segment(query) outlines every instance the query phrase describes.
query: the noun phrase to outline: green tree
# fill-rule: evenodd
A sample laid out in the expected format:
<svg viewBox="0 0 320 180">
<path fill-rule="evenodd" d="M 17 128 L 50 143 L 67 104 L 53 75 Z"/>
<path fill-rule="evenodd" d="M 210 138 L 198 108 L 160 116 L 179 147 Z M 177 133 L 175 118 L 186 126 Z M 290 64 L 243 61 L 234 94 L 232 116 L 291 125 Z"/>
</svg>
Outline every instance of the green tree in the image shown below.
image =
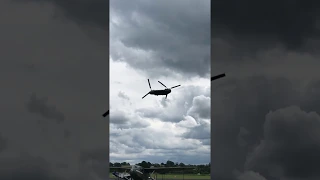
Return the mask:
<svg viewBox="0 0 320 180">
<path fill-rule="evenodd" d="M 166 167 L 174 167 L 174 162 L 173 162 L 169 160 L 166 162 Z"/>
<path fill-rule="evenodd" d="M 184 163 L 180 163 L 179 166 L 181 167 L 185 167 L 185 164 Z"/>
<path fill-rule="evenodd" d="M 140 166 L 144 168 L 150 168 L 151 167 L 151 163 L 150 162 L 142 161 L 142 162 L 138 164 Z"/>
<path fill-rule="evenodd" d="M 115 162 L 114 165 L 114 167 L 121 167 L 121 163 Z"/>
</svg>

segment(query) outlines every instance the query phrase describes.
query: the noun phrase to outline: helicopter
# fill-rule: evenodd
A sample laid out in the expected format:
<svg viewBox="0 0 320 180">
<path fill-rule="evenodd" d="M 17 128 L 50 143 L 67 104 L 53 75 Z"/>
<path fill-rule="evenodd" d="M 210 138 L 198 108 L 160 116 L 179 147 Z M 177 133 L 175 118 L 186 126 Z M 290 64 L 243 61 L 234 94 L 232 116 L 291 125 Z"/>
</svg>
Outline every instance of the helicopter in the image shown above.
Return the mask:
<svg viewBox="0 0 320 180">
<path fill-rule="evenodd" d="M 161 85 L 162 85 L 167 89 L 161 90 L 152 90 L 149 79 L 148 78 L 148 82 L 150 89 L 150 90 L 146 95 L 142 97 L 142 99 L 148 95 L 148 94 L 153 95 L 157 95 L 155 96 L 161 95 L 165 95 L 167 99 L 167 96 L 170 92 L 171 94 L 171 89 L 181 86 L 182 85 L 177 85 L 170 88 L 167 88 L 162 82 L 158 81 Z"/>
<path fill-rule="evenodd" d="M 166 95 L 167 98 L 167 93 L 168 95 L 171 91 L 171 89 L 177 87 L 181 85 L 176 85 L 178 86 L 175 86 L 169 89 L 161 90 L 154 90 L 152 91 L 152 90 L 143 97 L 142 98 L 142 99 L 149 94 L 151 94 L 151 92 L 156 92 L 158 93 L 161 92 L 164 94 L 158 94 L 161 95 Z M 226 76 L 224 72 L 223 74 L 221 74 L 211 77 L 211 81 L 213 81 L 221 78 Z M 108 110 L 101 116 L 106 117 L 108 114 L 109 116 L 109 110 Z M 150 89 L 151 89 L 151 84 L 150 86 L 149 78 L 148 81 Z M 164 85 L 159 81 L 159 84 L 160 82 L 163 86 L 167 87 Z M 163 93 L 166 92 L 166 94 Z"/>
<path fill-rule="evenodd" d="M 117 179 L 126 180 L 155 180 L 156 178 L 151 176 L 154 174 L 155 170 L 159 170 L 178 169 L 184 170 L 185 169 L 196 169 L 193 167 L 158 167 L 144 168 L 138 165 L 131 165 L 133 166 L 123 167 L 109 167 L 112 169 L 125 169 L 130 170 L 128 174 L 127 172 L 122 173 L 116 172 L 112 172 L 112 175 L 116 177 Z M 153 170 L 153 172 L 151 173 L 149 172 Z"/>
</svg>

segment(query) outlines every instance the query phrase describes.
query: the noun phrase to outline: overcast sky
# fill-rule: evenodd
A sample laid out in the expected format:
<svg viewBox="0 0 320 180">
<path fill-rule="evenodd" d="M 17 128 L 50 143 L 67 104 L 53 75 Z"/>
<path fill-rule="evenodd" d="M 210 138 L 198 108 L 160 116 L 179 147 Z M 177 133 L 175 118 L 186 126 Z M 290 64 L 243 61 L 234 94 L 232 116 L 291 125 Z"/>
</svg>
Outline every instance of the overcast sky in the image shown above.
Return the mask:
<svg viewBox="0 0 320 180">
<path fill-rule="evenodd" d="M 144 160 L 154 163 L 160 163 L 169 160 L 191 164 L 206 164 L 210 162 L 210 0 L 195 1 L 191 0 L 159 1 L 148 1 L 144 0 L 132 1 L 121 1 L 111 0 L 110 5 L 110 122 L 110 161 L 136 163 Z M 149 95 L 142 99 L 145 94 L 150 91 L 147 80 L 149 77 L 152 89 L 165 89 L 158 81 L 159 80 L 169 88 L 180 84 L 181 86 L 172 90 L 167 99 L 163 96 L 155 96 Z"/>
<path fill-rule="evenodd" d="M 217 70 L 226 72 L 226 78 L 220 81 L 212 82 L 212 161 L 212 179 L 227 180 L 231 179 L 246 180 L 310 180 L 319 179 L 320 158 L 319 154 L 320 148 L 320 86 L 319 25 L 319 12 L 320 5 L 318 1 L 305 1 L 301 0 L 293 1 L 277 0 L 261 1 L 249 0 L 245 1 L 233 0 L 224 1 L 214 0 L 211 7 L 212 27 L 212 73 Z"/>
<path fill-rule="evenodd" d="M 219 180 L 231 179 L 244 180 L 312 180 L 319 179 L 319 162 L 320 100 L 319 48 L 319 1 L 293 1 L 277 0 L 262 1 L 216 0 L 212 2 L 211 70 L 212 76 L 225 71 L 228 77 L 212 83 L 211 111 L 212 115 L 212 139 L 211 147 L 212 178 Z M 99 0 L 83 1 L 53 0 L 40 1 L 36 0 L 1 0 L 0 4 L 1 40 L 1 74 L 2 84 L 0 134 L 0 179 L 54 179 L 106 179 L 108 159 L 108 121 L 100 115 L 108 108 L 108 44 L 108 2 Z M 152 2 L 143 4 L 156 15 L 143 20 L 151 24 L 150 18 L 157 19 L 157 25 L 176 33 L 167 37 L 159 31 L 135 31 L 133 38 L 121 37 L 128 47 L 149 48 L 148 60 L 133 58 L 127 66 L 132 74 L 139 74 L 138 79 L 140 85 L 130 86 L 135 91 L 120 87 L 118 92 L 114 90 L 117 98 L 120 91 L 130 98 L 132 105 L 126 103 L 125 108 L 130 109 L 149 90 L 146 79 L 150 77 L 153 87 L 161 87 L 157 80 L 164 82 L 167 86 L 182 85 L 170 94 L 168 106 L 184 107 L 180 100 L 183 93 L 184 99 L 192 104 L 192 97 L 198 96 L 199 91 L 208 96 L 209 92 L 195 87 L 187 92 L 183 77 L 205 77 L 209 67 L 202 67 L 201 60 L 183 64 L 172 62 L 177 59 L 194 60 L 205 44 L 200 37 L 194 36 L 178 41 L 177 39 L 199 31 L 204 35 L 207 30 L 203 24 L 206 18 L 205 11 L 197 11 L 199 3 L 190 5 L 172 1 L 167 13 L 161 13 L 154 8 Z M 154 106 L 138 109 L 148 110 L 145 116 L 157 115 L 165 119 L 189 118 L 183 116 L 187 112 L 176 112 L 175 116 L 169 116 L 158 112 L 170 113 L 174 108 L 163 112 L 161 97 L 148 96 L 142 103 L 152 102 Z M 175 22 L 188 22 L 175 29 L 161 25 L 165 22 L 169 22 L 167 15 Z M 162 42 L 152 46 L 138 36 L 139 32 L 150 38 L 162 37 L 154 41 Z M 157 66 L 172 65 L 174 71 L 157 68 L 151 64 L 156 60 Z M 175 53 L 181 51 L 175 43 L 188 42 L 183 44 L 185 54 Z M 177 15 L 171 15 L 171 11 L 189 17 L 176 20 Z M 158 145 L 151 135 L 148 145 Z M 192 42 L 197 48 L 187 49 L 186 45 Z M 161 46 L 170 38 L 171 47 Z M 110 64 L 119 66 L 126 61 L 123 57 L 117 64 Z M 147 32 L 157 32 L 160 36 L 151 36 Z M 117 59 L 125 54 L 115 54 L 112 59 Z M 144 51 L 138 51 L 129 55 L 133 57 Z M 194 15 L 188 15 L 190 6 Z M 129 3 L 128 7 L 141 7 Z M 188 113 L 196 112 L 197 106 Z M 201 22 L 192 27 L 192 22 Z M 168 56 L 164 56 L 164 51 L 169 51 Z M 130 118 L 136 114 L 125 114 Z M 153 109 L 158 103 L 161 108 Z M 118 5 L 118 12 L 124 6 Z M 188 148 L 196 143 L 188 143 Z M 161 133 L 161 136 L 172 135 Z M 138 121 L 129 121 L 134 124 Z"/>
<path fill-rule="evenodd" d="M 1 40 L 1 87 L 2 94 L 1 98 L 0 145 L 0 179 L 50 179 L 54 177 L 58 179 L 97 179 L 106 177 L 108 158 L 108 121 L 100 115 L 109 108 L 108 91 L 108 7 L 108 1 L 80 1 L 76 3 L 64 0 L 60 1 L 49 0 L 42 3 L 35 1 L 15 1 L 1 0 L 0 4 Z"/>
</svg>

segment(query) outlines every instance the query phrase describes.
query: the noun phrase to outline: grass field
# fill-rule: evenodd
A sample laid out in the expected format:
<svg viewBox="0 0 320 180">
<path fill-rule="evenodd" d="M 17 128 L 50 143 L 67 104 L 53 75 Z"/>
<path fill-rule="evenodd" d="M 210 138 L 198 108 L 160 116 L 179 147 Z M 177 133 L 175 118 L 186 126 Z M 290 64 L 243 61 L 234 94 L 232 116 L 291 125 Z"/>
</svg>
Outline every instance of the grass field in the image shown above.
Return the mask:
<svg viewBox="0 0 320 180">
<path fill-rule="evenodd" d="M 163 176 L 163 180 L 183 180 L 181 179 L 189 180 L 187 179 L 194 180 L 208 180 L 210 179 L 210 175 L 202 175 L 188 174 L 184 174 L 184 176 L 181 174 L 166 174 L 162 176 L 160 173 L 159 175 L 158 173 L 157 178 L 158 180 L 162 180 L 162 178 Z M 109 177 L 115 179 L 115 177 L 110 173 Z"/>
</svg>

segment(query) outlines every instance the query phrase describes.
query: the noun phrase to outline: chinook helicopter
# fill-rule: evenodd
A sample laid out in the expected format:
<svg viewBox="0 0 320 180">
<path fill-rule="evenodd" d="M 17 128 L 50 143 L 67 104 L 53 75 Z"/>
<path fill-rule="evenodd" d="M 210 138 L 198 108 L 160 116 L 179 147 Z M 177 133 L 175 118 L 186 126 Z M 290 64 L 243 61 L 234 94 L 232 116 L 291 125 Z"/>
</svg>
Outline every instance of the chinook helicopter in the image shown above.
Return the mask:
<svg viewBox="0 0 320 180">
<path fill-rule="evenodd" d="M 142 99 L 148 95 L 148 94 L 153 95 L 157 95 L 155 96 L 161 95 L 165 95 L 167 99 L 167 96 L 170 92 L 171 94 L 171 89 L 175 88 L 180 86 L 181 85 L 177 85 L 170 88 L 167 88 L 162 82 L 158 81 L 159 83 L 165 87 L 165 89 L 161 90 L 152 90 L 149 79 L 148 78 L 148 82 L 150 89 L 150 90 L 146 95 L 142 97 Z"/>
<path fill-rule="evenodd" d="M 159 83 L 160 83 L 165 87 L 168 89 L 166 90 L 167 89 L 163 90 L 153 90 L 153 94 L 155 95 L 159 94 L 157 95 L 166 95 L 167 98 L 167 96 L 171 91 L 171 89 L 177 87 L 181 85 L 179 85 L 175 86 L 169 89 L 163 84 L 159 81 Z M 224 72 L 223 74 L 221 74 L 211 77 L 211 81 L 212 81 L 222 78 L 226 76 Z M 109 114 L 109 110 L 108 110 L 101 116 L 105 117 Z M 151 94 L 152 90 L 144 96 L 143 95 L 142 99 L 149 94 Z M 149 78 L 148 81 L 150 89 L 151 89 L 151 84 L 150 86 Z"/>
</svg>

